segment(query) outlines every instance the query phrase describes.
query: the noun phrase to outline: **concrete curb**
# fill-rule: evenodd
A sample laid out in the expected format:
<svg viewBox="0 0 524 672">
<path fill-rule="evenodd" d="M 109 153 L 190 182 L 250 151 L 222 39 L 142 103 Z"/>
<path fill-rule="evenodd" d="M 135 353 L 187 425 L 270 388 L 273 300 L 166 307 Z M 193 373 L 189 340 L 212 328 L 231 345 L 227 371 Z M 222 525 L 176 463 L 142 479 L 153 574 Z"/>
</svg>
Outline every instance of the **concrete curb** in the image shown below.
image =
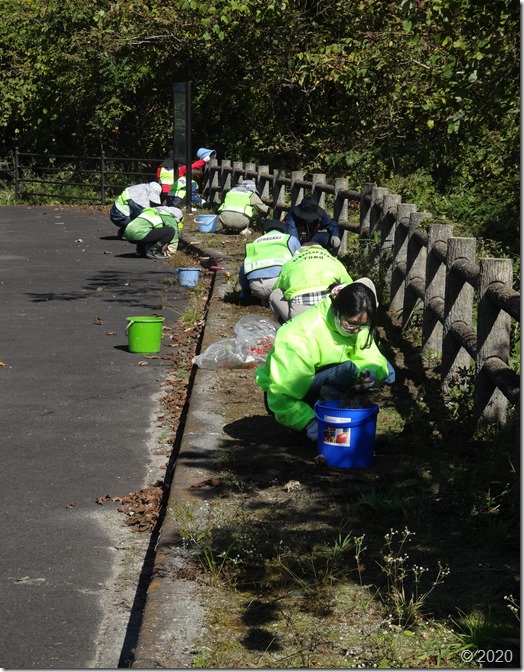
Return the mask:
<svg viewBox="0 0 524 672">
<path fill-rule="evenodd" d="M 178 457 L 176 461 L 165 514 L 155 551 L 151 584 L 148 588 L 145 608 L 132 667 L 137 669 L 166 668 L 174 669 L 191 667 L 194 640 L 201 634 L 204 612 L 199 595 L 198 583 L 188 578 L 183 578 L 187 555 L 180 542 L 179 525 L 176 513 L 178 505 L 194 504 L 197 512 L 204 516 L 207 500 L 214 494 L 207 488 L 191 488 L 192 484 L 206 480 L 213 475 L 212 459 L 217 449 L 217 441 L 223 436 L 223 419 L 216 411 L 216 407 L 208 393 L 216 379 L 216 371 L 196 369 L 190 395 L 190 401 Z M 225 270 L 216 270 L 214 278 L 202 344 L 202 352 L 209 344 L 206 336 L 217 332 L 222 326 L 219 308 L 225 292 L 230 286 L 226 282 Z M 211 266 L 238 263 L 226 255 L 217 254 L 216 250 L 195 248 L 192 242 L 183 241 L 196 252 L 212 259 Z"/>
</svg>

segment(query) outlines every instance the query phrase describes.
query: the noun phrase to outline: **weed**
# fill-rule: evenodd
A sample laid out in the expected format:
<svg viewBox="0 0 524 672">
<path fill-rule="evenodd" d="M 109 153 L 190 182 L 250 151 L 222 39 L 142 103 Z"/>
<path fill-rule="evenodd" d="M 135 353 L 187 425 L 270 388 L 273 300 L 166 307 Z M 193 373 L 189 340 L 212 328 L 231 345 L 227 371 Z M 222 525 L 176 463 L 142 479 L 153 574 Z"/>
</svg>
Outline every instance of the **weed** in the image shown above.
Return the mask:
<svg viewBox="0 0 524 672">
<path fill-rule="evenodd" d="M 400 627 L 406 627 L 413 624 L 422 613 L 427 598 L 436 587 L 441 584 L 449 573 L 449 569 L 439 562 L 437 574 L 426 590 L 422 590 L 422 578 L 430 569 L 414 564 L 409 567 L 407 563 L 409 556 L 404 550 L 414 533 L 405 528 L 401 533 L 392 529 L 385 536 L 385 544 L 382 558 L 382 562 L 376 562 L 387 578 L 386 601 L 392 609 L 394 618 Z M 395 536 L 400 534 L 399 544 L 395 548 Z M 411 587 L 408 587 L 407 583 L 411 583 Z"/>
</svg>

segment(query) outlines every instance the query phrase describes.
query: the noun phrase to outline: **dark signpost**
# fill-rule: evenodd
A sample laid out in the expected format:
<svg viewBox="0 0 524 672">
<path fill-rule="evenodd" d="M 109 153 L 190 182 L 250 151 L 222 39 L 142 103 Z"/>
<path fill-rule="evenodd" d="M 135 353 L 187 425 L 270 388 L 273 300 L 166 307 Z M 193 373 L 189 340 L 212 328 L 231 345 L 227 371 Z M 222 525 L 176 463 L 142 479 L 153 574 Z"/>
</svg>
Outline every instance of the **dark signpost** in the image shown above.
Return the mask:
<svg viewBox="0 0 524 672">
<path fill-rule="evenodd" d="M 178 171 L 180 165 L 186 165 L 186 195 L 185 204 L 190 213 L 192 200 L 191 195 L 191 159 L 192 155 L 191 138 L 191 82 L 173 82 L 173 108 L 174 112 L 173 127 L 173 159 L 175 163 L 175 180 L 178 179 Z"/>
</svg>

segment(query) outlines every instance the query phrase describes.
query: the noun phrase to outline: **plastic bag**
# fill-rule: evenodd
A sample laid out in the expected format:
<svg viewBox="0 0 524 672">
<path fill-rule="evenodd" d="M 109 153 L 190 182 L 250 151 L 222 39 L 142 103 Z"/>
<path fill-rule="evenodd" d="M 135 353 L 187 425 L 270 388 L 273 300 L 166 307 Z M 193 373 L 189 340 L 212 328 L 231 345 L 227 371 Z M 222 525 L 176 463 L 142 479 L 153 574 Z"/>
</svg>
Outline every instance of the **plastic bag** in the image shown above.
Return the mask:
<svg viewBox="0 0 524 672">
<path fill-rule="evenodd" d="M 204 369 L 241 368 L 254 368 L 264 363 L 274 343 L 275 335 L 279 325 L 266 317 L 255 315 L 246 315 L 237 322 L 234 329 L 237 338 L 229 338 L 220 340 L 212 344 L 202 353 L 193 358 L 193 363 Z"/>
</svg>

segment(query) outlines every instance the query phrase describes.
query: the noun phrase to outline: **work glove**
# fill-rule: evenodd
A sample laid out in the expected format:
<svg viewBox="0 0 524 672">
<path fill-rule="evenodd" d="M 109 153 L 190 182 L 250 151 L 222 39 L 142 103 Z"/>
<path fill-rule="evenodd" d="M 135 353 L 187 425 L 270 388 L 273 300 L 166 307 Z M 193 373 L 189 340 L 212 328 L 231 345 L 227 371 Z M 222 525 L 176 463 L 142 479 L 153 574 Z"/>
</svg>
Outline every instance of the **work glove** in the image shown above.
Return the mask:
<svg viewBox="0 0 524 672">
<path fill-rule="evenodd" d="M 313 420 L 306 426 L 305 430 L 308 438 L 312 441 L 317 441 L 318 439 L 318 424 L 317 420 Z"/>
<path fill-rule="evenodd" d="M 355 389 L 360 392 L 368 391 L 377 386 L 378 381 L 376 375 L 373 371 L 369 370 L 362 370 L 356 384 Z"/>
<path fill-rule="evenodd" d="M 330 243 L 331 247 L 336 248 L 340 247 L 341 241 L 341 239 L 337 236 L 332 236 L 330 239 Z"/>
</svg>

